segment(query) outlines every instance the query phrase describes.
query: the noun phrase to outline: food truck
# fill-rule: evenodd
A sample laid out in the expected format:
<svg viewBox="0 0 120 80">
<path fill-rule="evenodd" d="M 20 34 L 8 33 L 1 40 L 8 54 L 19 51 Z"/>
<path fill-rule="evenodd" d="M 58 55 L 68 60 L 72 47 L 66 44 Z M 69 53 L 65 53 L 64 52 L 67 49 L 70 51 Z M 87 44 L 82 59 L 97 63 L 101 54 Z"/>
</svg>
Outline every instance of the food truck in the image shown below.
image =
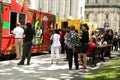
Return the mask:
<svg viewBox="0 0 120 80">
<path fill-rule="evenodd" d="M 11 2 L 9 3 L 5 3 L 1 1 L 0 2 L 0 55 L 8 55 L 15 54 L 16 50 L 15 52 L 15 43 L 14 45 L 15 38 L 13 34 L 11 33 L 14 28 L 16 27 L 16 23 L 19 22 L 21 25 L 22 28 L 26 22 L 30 22 L 32 25 L 32 27 L 34 30 L 35 35 L 33 41 L 33 45 L 31 49 L 31 52 L 34 53 L 39 53 L 45 51 L 47 51 L 48 53 L 50 46 L 50 37 L 52 33 L 56 27 L 55 25 L 56 23 L 56 16 L 52 14 L 47 13 L 38 11 L 39 10 L 35 10 L 28 8 L 27 4 L 27 0 L 11 0 Z"/>
<path fill-rule="evenodd" d="M 83 24 L 87 24 L 89 26 L 89 30 L 90 36 L 93 30 L 94 32 L 97 28 L 97 24 L 93 22 L 90 22 L 86 20 L 75 19 L 71 19 L 67 18 L 69 19 L 59 19 L 57 23 L 58 23 L 58 27 L 56 28 L 60 29 L 65 28 L 68 26 L 75 26 L 75 29 L 78 30 L 79 34 L 81 31 L 81 25 Z"/>
</svg>

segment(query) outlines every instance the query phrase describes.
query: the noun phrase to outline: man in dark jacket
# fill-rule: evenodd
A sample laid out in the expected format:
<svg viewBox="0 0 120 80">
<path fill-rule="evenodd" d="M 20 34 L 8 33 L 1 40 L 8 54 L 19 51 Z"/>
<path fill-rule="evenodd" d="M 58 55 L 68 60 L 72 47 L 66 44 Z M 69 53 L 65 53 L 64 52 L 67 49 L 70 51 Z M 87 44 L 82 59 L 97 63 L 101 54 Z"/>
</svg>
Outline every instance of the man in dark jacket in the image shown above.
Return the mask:
<svg viewBox="0 0 120 80">
<path fill-rule="evenodd" d="M 34 29 L 33 31 L 32 27 L 30 23 L 26 23 L 26 25 L 24 27 L 24 33 L 23 37 L 24 41 L 23 46 L 23 53 L 21 61 L 17 64 L 20 65 L 24 65 L 25 58 L 27 57 L 27 65 L 31 64 L 30 63 L 31 56 L 31 52 L 29 51 L 31 51 L 32 41 L 34 34 Z"/>
</svg>

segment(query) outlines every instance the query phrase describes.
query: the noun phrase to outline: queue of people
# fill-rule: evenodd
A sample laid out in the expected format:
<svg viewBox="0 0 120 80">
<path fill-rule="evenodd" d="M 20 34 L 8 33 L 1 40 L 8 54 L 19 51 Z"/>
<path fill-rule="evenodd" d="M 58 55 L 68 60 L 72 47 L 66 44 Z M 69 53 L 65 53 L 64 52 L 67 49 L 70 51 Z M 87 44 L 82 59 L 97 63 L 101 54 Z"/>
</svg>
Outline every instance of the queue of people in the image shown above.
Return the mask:
<svg viewBox="0 0 120 80">
<path fill-rule="evenodd" d="M 89 32 L 89 28 L 87 24 L 83 24 L 81 30 L 82 28 L 82 34 L 79 35 L 77 30 L 75 30 L 75 26 L 72 26 L 66 27 L 66 31 L 64 32 L 66 32 L 64 36 L 64 41 L 65 47 L 64 45 L 65 50 L 64 53 L 66 53 L 66 57 L 65 62 L 67 59 L 68 63 L 68 66 L 71 71 L 72 67 L 73 61 L 73 56 L 74 58 L 75 69 L 79 69 L 79 64 L 81 64 L 82 62 L 83 67 L 82 65 L 81 69 L 85 69 L 87 68 L 87 64 L 88 58 L 87 56 L 91 54 L 95 47 L 104 47 L 110 44 L 110 45 L 114 45 L 112 46 L 116 48 L 114 50 L 118 51 L 116 50 L 118 50 L 119 40 L 120 42 L 119 36 L 116 32 L 115 35 L 112 30 L 113 29 L 106 30 L 103 32 L 93 32 L 90 36 Z M 59 46 L 59 53 L 61 49 L 60 50 L 61 46 Z M 80 41 L 78 40 L 79 38 L 80 40 Z M 78 51 L 75 51 L 76 50 Z"/>
<path fill-rule="evenodd" d="M 88 58 L 87 56 L 91 54 L 94 49 L 94 47 L 98 46 L 101 47 L 105 46 L 109 44 L 113 44 L 114 50 L 118 51 L 118 45 L 120 50 L 120 34 L 116 32 L 117 33 L 112 33 L 114 32 L 110 29 L 111 30 L 107 30 L 101 33 L 102 32 L 93 32 L 89 37 L 89 28 L 87 24 L 82 24 L 82 29 L 81 27 L 82 33 L 79 35 L 77 30 L 75 30 L 75 26 L 70 26 L 65 28 L 67 29 L 60 30 L 56 29 L 50 39 L 53 41 L 51 45 L 51 64 L 55 63 L 54 62 L 54 58 L 56 60 L 56 64 L 58 64 L 59 63 L 60 55 L 58 54 L 62 53 L 66 53 L 66 59 L 68 62 L 68 66 L 71 71 L 72 68 L 73 60 L 73 56 L 74 58 L 75 69 L 78 70 L 79 68 L 79 64 L 82 63 L 83 67 L 82 65 L 81 69 L 85 69 L 87 68 L 87 64 Z M 34 37 L 34 30 L 32 30 L 32 27 L 30 23 L 26 23 L 24 27 L 24 29 L 20 27 L 20 25 L 21 24 L 17 23 L 16 28 L 12 31 L 15 36 L 15 40 L 16 54 L 16 59 L 21 59 L 19 63 L 16 65 L 24 65 L 25 58 L 27 58 L 27 65 L 31 64 L 30 63 L 31 55 L 30 49 L 31 50 L 33 35 Z M 62 39 L 63 38 L 65 39 Z"/>
</svg>

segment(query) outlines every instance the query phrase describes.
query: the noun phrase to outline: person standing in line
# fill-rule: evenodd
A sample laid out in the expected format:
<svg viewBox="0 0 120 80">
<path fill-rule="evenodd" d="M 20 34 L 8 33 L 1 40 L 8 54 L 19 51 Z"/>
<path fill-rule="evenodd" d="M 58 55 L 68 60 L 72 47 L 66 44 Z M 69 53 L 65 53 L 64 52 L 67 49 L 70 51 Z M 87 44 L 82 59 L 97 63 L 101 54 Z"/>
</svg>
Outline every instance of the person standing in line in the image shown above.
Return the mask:
<svg viewBox="0 0 120 80">
<path fill-rule="evenodd" d="M 118 49 L 120 52 L 120 28 L 118 31 Z"/>
<path fill-rule="evenodd" d="M 68 52 L 67 49 L 68 51 L 67 47 L 68 48 L 66 43 L 67 43 L 66 39 L 67 41 L 67 37 L 70 31 L 70 27 L 66 27 L 66 32 L 64 38 L 65 47 L 66 59 L 65 57 L 64 61 L 68 61 Z"/>
<path fill-rule="evenodd" d="M 82 69 L 86 69 L 87 67 L 87 51 L 89 47 L 89 31 L 88 33 L 89 28 L 87 24 L 83 24 L 82 27 L 82 32 L 83 30 L 82 34 L 81 47 L 81 56 L 83 56 L 83 62 L 84 62 L 82 67 L 80 68 Z"/>
<path fill-rule="evenodd" d="M 24 29 L 20 27 L 20 23 L 17 23 L 16 26 L 16 28 L 14 28 L 13 33 L 15 36 L 15 41 L 16 55 L 16 59 L 20 59 L 22 54 L 22 49 L 23 41 L 23 37 Z"/>
<path fill-rule="evenodd" d="M 59 56 L 61 44 L 60 43 L 60 36 L 59 31 L 60 30 L 56 29 L 54 34 L 52 35 L 50 39 L 53 39 L 53 43 L 51 45 L 51 64 L 53 64 L 54 54 L 56 55 L 56 64 L 58 64 Z"/>
<path fill-rule="evenodd" d="M 32 40 L 34 35 L 34 30 L 32 29 L 32 25 L 28 22 L 27 22 L 24 27 L 23 42 L 24 40 L 23 47 L 23 53 L 21 61 L 16 65 L 24 65 L 25 58 L 27 57 L 27 65 L 30 65 L 31 53 Z"/>
<path fill-rule="evenodd" d="M 75 69 L 78 70 L 79 69 L 78 60 L 78 54 L 75 50 L 75 46 L 79 45 L 78 44 L 77 39 L 78 41 L 78 33 L 75 32 L 75 26 L 71 26 L 70 28 L 70 32 L 68 34 L 66 38 L 66 43 L 68 55 L 68 62 L 69 70 L 71 70 L 72 69 L 73 57 L 74 56 Z"/>
</svg>

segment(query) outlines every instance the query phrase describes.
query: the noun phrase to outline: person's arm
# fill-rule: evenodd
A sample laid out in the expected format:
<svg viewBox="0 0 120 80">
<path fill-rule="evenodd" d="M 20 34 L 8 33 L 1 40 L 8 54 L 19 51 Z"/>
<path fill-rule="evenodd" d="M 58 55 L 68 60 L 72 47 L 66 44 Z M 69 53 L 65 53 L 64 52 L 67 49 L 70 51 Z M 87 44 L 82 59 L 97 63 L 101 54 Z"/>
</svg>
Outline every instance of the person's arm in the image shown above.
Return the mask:
<svg viewBox="0 0 120 80">
<path fill-rule="evenodd" d="M 25 28 L 23 35 L 23 39 L 24 38 L 26 37 L 26 33 L 27 33 Z"/>
</svg>

